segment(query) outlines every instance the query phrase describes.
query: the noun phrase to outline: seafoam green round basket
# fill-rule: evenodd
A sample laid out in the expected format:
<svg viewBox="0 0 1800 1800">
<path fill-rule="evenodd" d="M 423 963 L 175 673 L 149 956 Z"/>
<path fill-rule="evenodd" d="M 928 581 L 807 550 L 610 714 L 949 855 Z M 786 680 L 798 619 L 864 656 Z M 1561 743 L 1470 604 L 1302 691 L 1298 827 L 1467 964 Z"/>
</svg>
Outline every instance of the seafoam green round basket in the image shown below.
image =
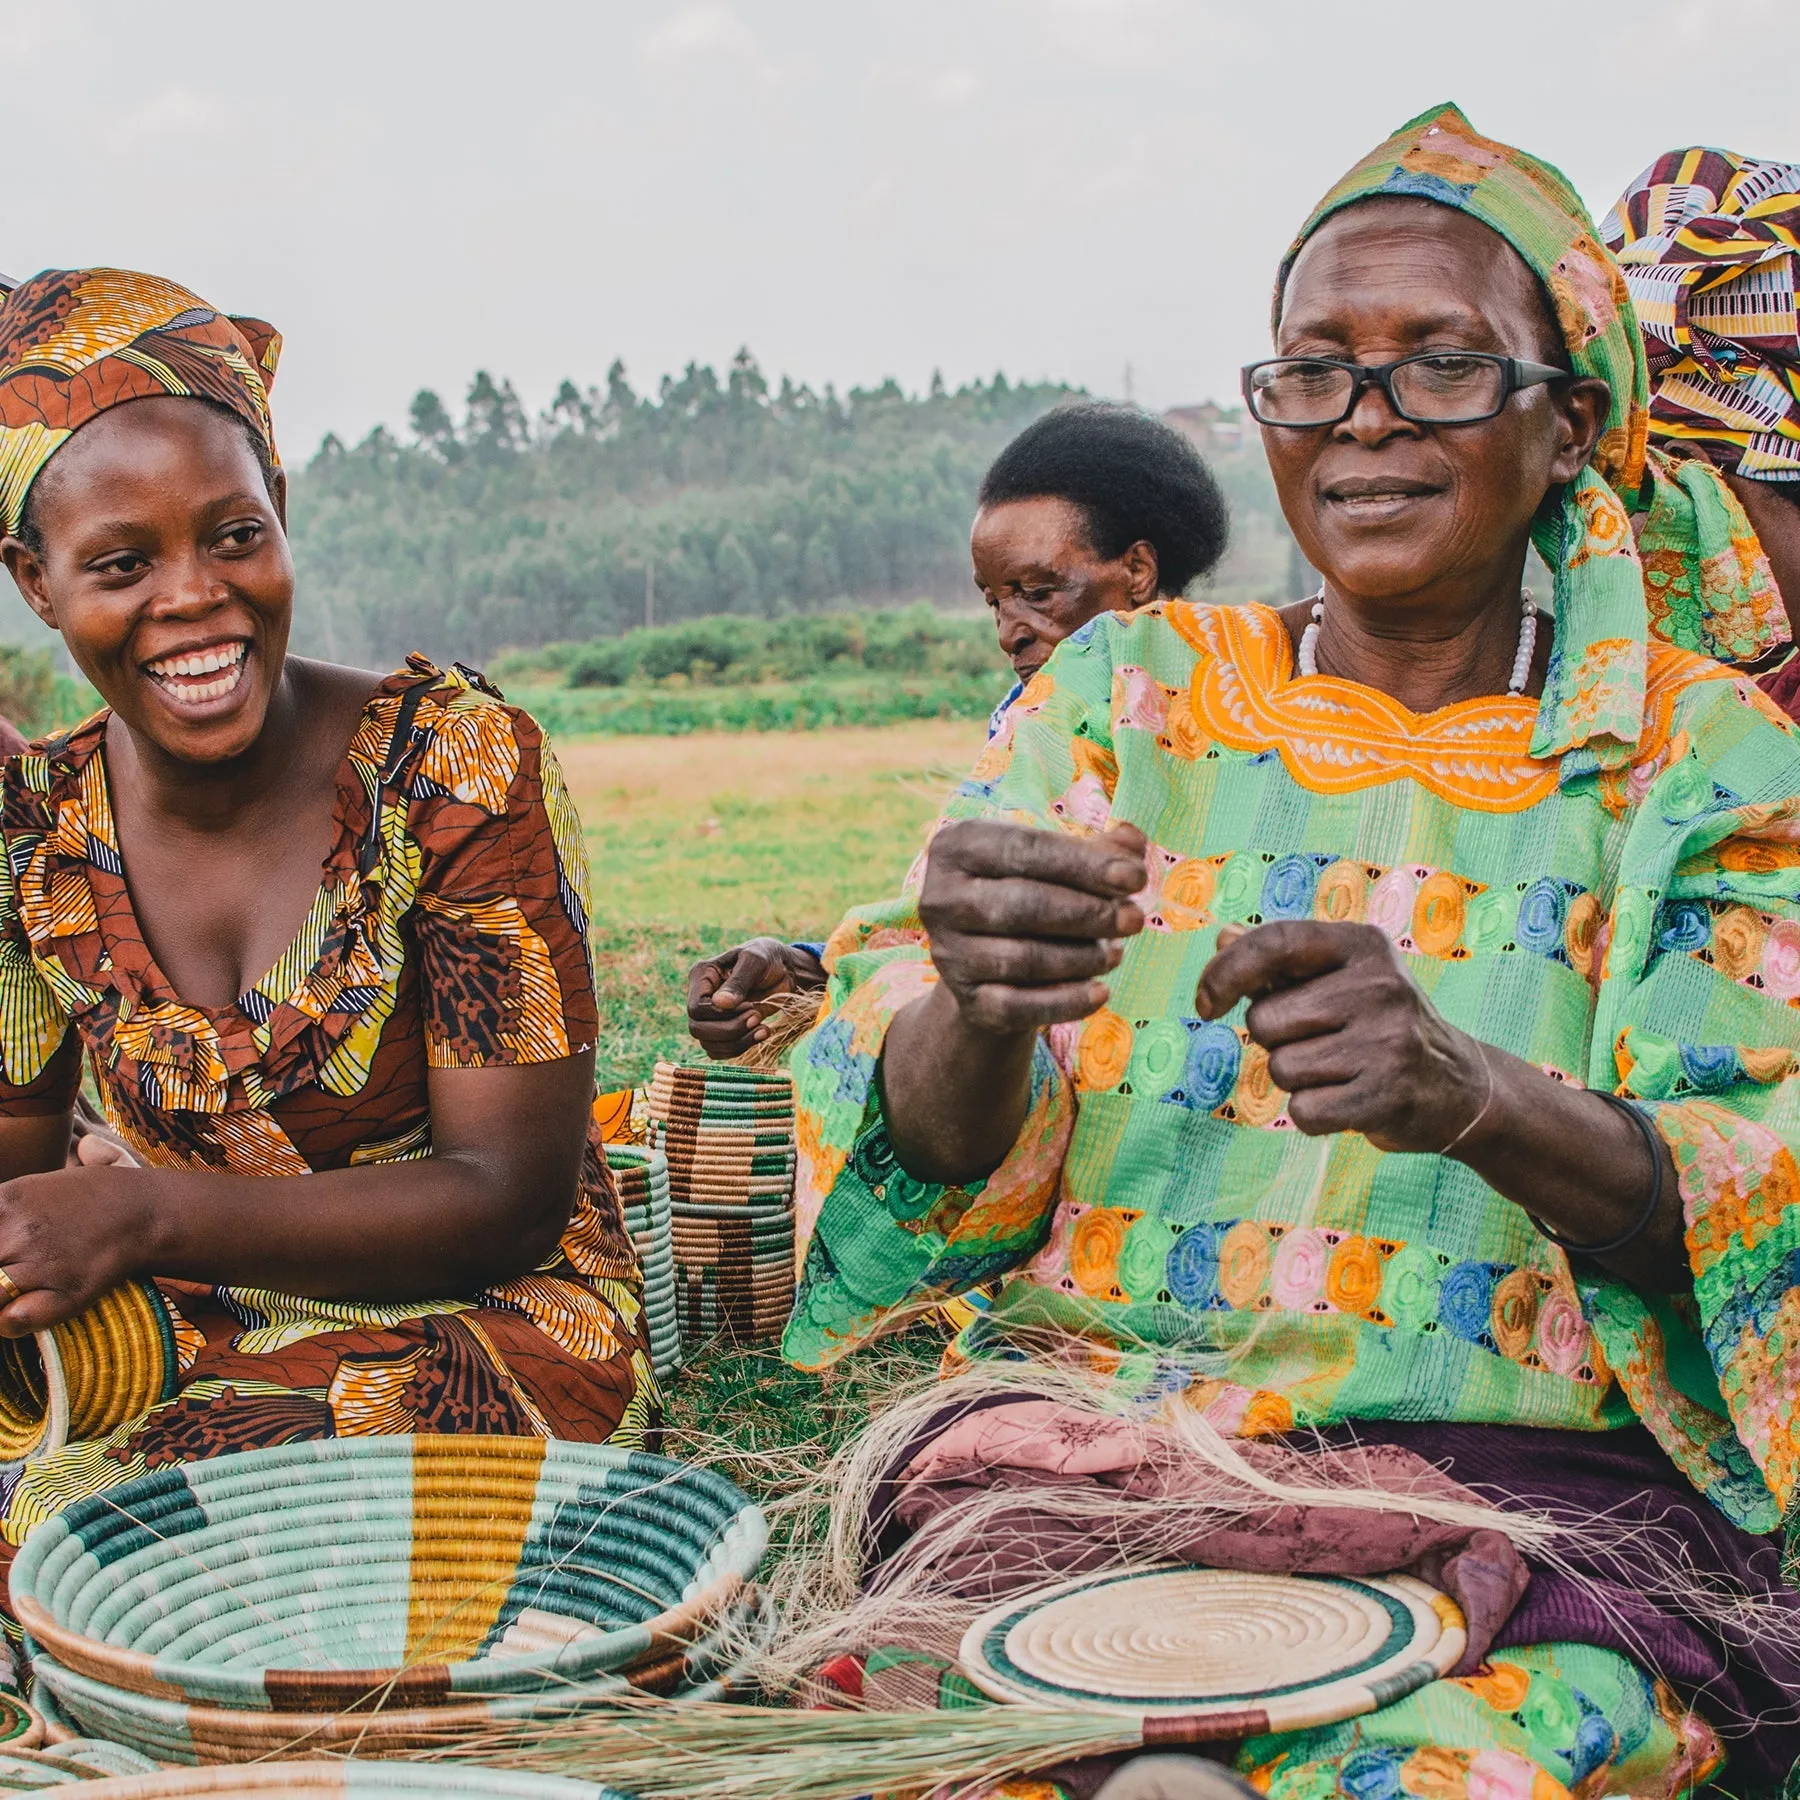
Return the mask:
<svg viewBox="0 0 1800 1800">
<path fill-rule="evenodd" d="M 416 1708 L 494 1697 L 559 1694 L 669 1665 L 740 1604 L 767 1542 L 761 1510 L 714 1471 L 608 1446 L 485 1437 L 365 1437 L 291 1445 L 165 1468 L 69 1507 L 33 1532 L 12 1566 L 14 1613 L 50 1666 L 122 1696 L 266 1714 L 336 1713 L 377 1699 L 386 1708 Z M 94 1719 L 52 1679 L 51 1692 L 84 1725 L 110 1736 Z"/>
<path fill-rule="evenodd" d="M 729 1699 L 749 1685 L 743 1671 L 766 1643 L 773 1626 L 773 1609 L 765 1600 L 729 1615 L 695 1645 L 631 1676 L 609 1675 L 539 1693 L 463 1698 L 432 1706 L 391 1708 L 379 1692 L 357 1708 L 335 1713 L 288 1713 L 215 1707 L 128 1691 L 70 1672 L 41 1651 L 33 1663 L 38 1692 L 60 1720 L 169 1764 L 220 1764 L 325 1754 L 383 1757 L 425 1751 L 463 1752 L 492 1727 L 530 1720 L 546 1722 L 653 1692 L 680 1706 Z"/>
</svg>

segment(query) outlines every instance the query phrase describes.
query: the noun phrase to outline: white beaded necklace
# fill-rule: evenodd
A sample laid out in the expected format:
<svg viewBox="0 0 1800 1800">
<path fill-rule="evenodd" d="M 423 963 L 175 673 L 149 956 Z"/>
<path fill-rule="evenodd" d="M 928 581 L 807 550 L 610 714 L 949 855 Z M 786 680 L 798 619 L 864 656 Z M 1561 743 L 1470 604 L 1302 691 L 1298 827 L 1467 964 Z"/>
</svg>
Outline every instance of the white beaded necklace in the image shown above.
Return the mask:
<svg viewBox="0 0 1800 1800">
<path fill-rule="evenodd" d="M 1507 690 L 1510 696 L 1522 695 L 1529 680 L 1535 649 L 1539 617 L 1530 588 L 1521 591 L 1521 624 L 1513 667 Z M 1324 598 L 1322 589 L 1314 599 L 1311 608 L 1311 621 L 1303 631 L 1298 652 L 1299 674 L 1304 677 L 1317 676 L 1317 645 L 1324 614 Z"/>
</svg>

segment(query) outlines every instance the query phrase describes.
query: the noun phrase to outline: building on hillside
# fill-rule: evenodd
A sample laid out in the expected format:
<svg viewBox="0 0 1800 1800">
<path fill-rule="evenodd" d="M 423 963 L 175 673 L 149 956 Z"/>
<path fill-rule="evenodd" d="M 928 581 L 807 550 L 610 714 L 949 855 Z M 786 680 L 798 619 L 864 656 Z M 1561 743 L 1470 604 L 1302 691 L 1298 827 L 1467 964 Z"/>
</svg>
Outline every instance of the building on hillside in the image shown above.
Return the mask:
<svg viewBox="0 0 1800 1800">
<path fill-rule="evenodd" d="M 1203 454 L 1234 451 L 1242 446 L 1243 434 L 1242 408 L 1224 408 L 1214 401 L 1208 400 L 1195 405 L 1177 406 L 1166 410 L 1163 415 L 1165 421 L 1190 439 Z"/>
</svg>

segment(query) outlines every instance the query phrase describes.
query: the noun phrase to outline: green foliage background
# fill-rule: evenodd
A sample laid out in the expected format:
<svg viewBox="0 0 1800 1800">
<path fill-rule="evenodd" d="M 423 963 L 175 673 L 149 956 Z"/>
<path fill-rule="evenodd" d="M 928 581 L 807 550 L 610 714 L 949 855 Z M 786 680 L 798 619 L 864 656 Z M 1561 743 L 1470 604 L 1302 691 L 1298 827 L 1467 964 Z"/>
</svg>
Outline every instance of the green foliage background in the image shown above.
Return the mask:
<svg viewBox="0 0 1800 1800">
<path fill-rule="evenodd" d="M 436 394 L 421 393 L 412 405 L 410 442 L 380 429 L 353 449 L 330 437 L 293 483 L 292 534 L 305 597 L 296 631 L 297 648 L 354 662 L 388 663 L 413 648 L 480 661 L 499 648 L 609 637 L 644 621 L 647 568 L 654 564 L 654 607 L 659 622 L 717 614 L 758 617 L 823 608 L 848 596 L 871 601 L 967 593 L 966 542 L 972 499 L 982 469 L 1008 437 L 1072 391 L 1062 386 L 983 383 L 909 399 L 894 383 L 840 397 L 783 381 L 773 390 L 746 351 L 721 378 L 704 364 L 663 381 L 656 396 L 637 396 L 616 364 L 603 391 L 565 385 L 542 418 L 530 421 L 510 385 L 478 374 L 459 425 Z"/>
<path fill-rule="evenodd" d="M 435 392 L 416 396 L 404 437 L 380 428 L 353 448 L 330 436 L 292 482 L 291 529 L 301 584 L 295 648 L 345 661 L 387 667 L 411 650 L 482 664 L 503 648 L 587 644 L 644 625 L 648 585 L 658 626 L 718 615 L 735 622 L 918 599 L 972 607 L 966 540 L 980 474 L 1001 446 L 1040 413 L 1079 394 L 1061 383 L 1012 384 L 1004 376 L 909 397 L 893 382 L 844 394 L 767 380 L 749 351 L 741 351 L 723 375 L 698 363 L 639 396 L 616 363 L 603 390 L 564 384 L 549 409 L 530 419 L 510 383 L 477 374 L 459 422 Z M 1232 501 L 1237 536 L 1259 550 L 1245 596 L 1287 591 L 1287 551 L 1259 447 L 1211 459 Z M 774 637 L 766 647 L 799 680 L 791 651 L 815 649 L 830 663 L 830 646 Z M 591 684 L 617 685 L 596 663 Z"/>
<path fill-rule="evenodd" d="M 0 716 L 10 720 L 28 739 L 62 726 L 76 725 L 99 707 L 99 697 L 82 679 L 57 672 L 51 647 L 45 644 L 28 648 L 0 642 Z"/>
<path fill-rule="evenodd" d="M 765 731 L 892 723 L 921 718 L 983 719 L 1010 678 L 986 615 L 947 615 L 921 600 L 896 610 L 793 615 L 770 621 L 738 616 L 703 618 L 587 643 L 507 650 L 492 660 L 489 673 L 554 734 L 683 735 L 700 730 Z"/>
<path fill-rule="evenodd" d="M 541 416 L 529 417 L 510 383 L 479 372 L 457 418 L 434 392 L 417 394 L 403 433 L 379 428 L 354 447 L 329 436 L 309 462 L 291 466 L 290 529 L 298 575 L 293 648 L 361 666 L 392 667 L 411 650 L 487 668 L 558 733 L 792 729 L 985 714 L 1010 680 L 968 577 L 967 534 L 980 475 L 999 448 L 1032 419 L 1079 394 L 1064 384 L 985 381 L 908 396 L 893 382 L 844 394 L 768 380 L 746 350 L 723 373 L 698 363 L 640 396 L 616 363 L 602 389 L 565 384 Z M 1259 447 L 1226 445 L 1207 454 L 1233 505 L 1233 548 L 1208 590 L 1222 598 L 1280 598 L 1299 591 L 1292 544 L 1279 518 Z M 0 666 L 0 703 L 36 731 L 79 719 L 97 701 L 10 586 L 0 582 L 0 638 L 53 652 Z M 642 628 L 652 587 L 656 629 Z M 938 610 L 904 606 L 926 596 Z"/>
</svg>

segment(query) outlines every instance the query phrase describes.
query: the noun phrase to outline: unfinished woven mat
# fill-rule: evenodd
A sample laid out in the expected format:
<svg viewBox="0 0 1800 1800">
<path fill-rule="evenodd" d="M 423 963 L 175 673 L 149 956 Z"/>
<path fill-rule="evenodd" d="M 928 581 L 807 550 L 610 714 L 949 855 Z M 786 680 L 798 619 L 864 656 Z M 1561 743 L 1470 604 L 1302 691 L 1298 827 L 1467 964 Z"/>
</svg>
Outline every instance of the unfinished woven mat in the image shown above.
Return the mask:
<svg viewBox="0 0 1800 1800">
<path fill-rule="evenodd" d="M 0 1463 L 58 1451 L 71 1439 L 98 1438 L 173 1394 L 178 1364 L 168 1308 L 153 1285 L 132 1282 L 106 1293 L 89 1311 L 30 1338 L 0 1340 Z"/>
<path fill-rule="evenodd" d="M 606 1785 L 558 1777 L 463 1766 L 409 1764 L 346 1759 L 330 1761 L 264 1763 L 246 1767 L 166 1770 L 90 1782 L 80 1788 L 78 1800 L 175 1800 L 179 1797 L 206 1795 L 216 1800 L 279 1793 L 302 1800 L 354 1800 L 361 1796 L 382 1796 L 397 1800 L 429 1800 L 442 1793 L 492 1796 L 494 1800 L 631 1800 L 631 1796 Z"/>
<path fill-rule="evenodd" d="M 667 1160 L 678 1323 L 686 1340 L 722 1334 L 741 1342 L 767 1342 L 779 1336 L 793 1301 L 795 1129 L 792 1083 L 785 1074 L 768 1074 L 728 1065 L 681 1066 L 659 1062 L 647 1097 L 652 1136 Z"/>
<path fill-rule="evenodd" d="M 651 1361 L 660 1379 L 680 1370 L 683 1358 L 676 1302 L 676 1276 L 670 1232 L 671 1219 L 666 1158 L 660 1150 L 636 1145 L 609 1144 L 605 1153 L 620 1195 L 625 1225 L 635 1247 L 643 1277 Z"/>
<path fill-rule="evenodd" d="M 628 1686 L 677 1689 L 692 1677 L 684 1661 L 742 1598 L 767 1541 L 761 1510 L 715 1472 L 639 1452 L 530 1438 L 358 1437 L 284 1446 L 164 1468 L 66 1509 L 36 1529 L 12 1566 L 13 1609 L 36 1647 L 38 1676 L 78 1728 L 148 1749 L 141 1737 L 108 1727 L 152 1704 L 155 1737 L 181 1743 L 184 1714 L 205 1708 L 239 1720 L 264 1752 L 295 1734 L 270 1740 L 270 1720 L 374 1705 L 413 1709 L 475 1699 L 565 1701 Z"/>
<path fill-rule="evenodd" d="M 1242 1573 L 1185 1567 L 1081 1578 L 1007 1603 L 976 1619 L 963 1638 L 958 1660 L 972 1681 L 992 1697 L 1031 1705 L 1130 1714 L 1174 1714 L 1207 1724 L 1198 1737 L 1222 1739 L 1313 1728 L 1376 1710 L 1447 1674 L 1467 1647 L 1464 1617 L 1449 1598 L 1409 1576 L 1368 1579 Z"/>
</svg>

